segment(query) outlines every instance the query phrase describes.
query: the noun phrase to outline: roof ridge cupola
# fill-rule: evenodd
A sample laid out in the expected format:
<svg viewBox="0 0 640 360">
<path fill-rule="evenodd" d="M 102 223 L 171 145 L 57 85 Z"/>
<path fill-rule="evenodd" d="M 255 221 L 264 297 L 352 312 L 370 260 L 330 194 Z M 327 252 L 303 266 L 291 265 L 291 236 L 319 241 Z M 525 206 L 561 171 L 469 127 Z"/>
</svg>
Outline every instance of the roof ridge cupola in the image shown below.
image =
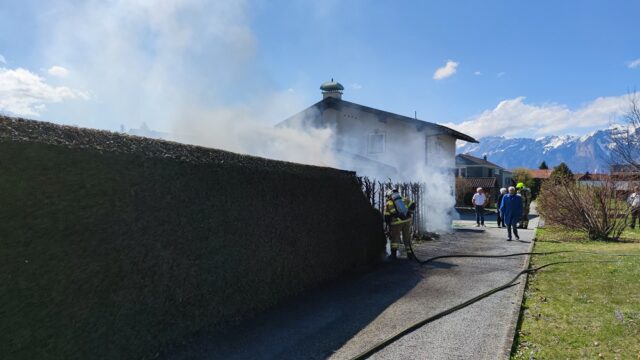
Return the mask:
<svg viewBox="0 0 640 360">
<path fill-rule="evenodd" d="M 323 99 L 330 97 L 334 98 L 341 99 L 342 95 L 342 92 L 344 89 L 343 85 L 336 81 L 332 77 L 331 81 L 324 82 L 320 87 L 323 95 Z"/>
</svg>

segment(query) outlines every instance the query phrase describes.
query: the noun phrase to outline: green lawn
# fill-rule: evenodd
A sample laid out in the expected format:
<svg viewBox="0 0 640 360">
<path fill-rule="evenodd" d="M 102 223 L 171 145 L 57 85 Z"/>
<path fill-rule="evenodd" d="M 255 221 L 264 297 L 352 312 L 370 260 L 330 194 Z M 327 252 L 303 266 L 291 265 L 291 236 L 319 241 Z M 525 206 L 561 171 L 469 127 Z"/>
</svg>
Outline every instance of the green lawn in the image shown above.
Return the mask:
<svg viewBox="0 0 640 360">
<path fill-rule="evenodd" d="M 640 359 L 640 257 L 621 257 L 568 253 L 543 256 L 534 256 L 531 261 L 532 268 L 555 261 L 590 260 L 615 260 L 615 263 L 591 263 L 565 264 L 549 267 L 529 278 L 518 329 L 511 359 Z M 592 242 L 585 240 L 587 235 L 558 228 L 537 229 L 534 252 L 570 250 L 601 252 L 610 254 L 625 253 L 640 254 L 640 231 L 625 231 L 623 238 L 627 241 L 620 243 Z"/>
</svg>

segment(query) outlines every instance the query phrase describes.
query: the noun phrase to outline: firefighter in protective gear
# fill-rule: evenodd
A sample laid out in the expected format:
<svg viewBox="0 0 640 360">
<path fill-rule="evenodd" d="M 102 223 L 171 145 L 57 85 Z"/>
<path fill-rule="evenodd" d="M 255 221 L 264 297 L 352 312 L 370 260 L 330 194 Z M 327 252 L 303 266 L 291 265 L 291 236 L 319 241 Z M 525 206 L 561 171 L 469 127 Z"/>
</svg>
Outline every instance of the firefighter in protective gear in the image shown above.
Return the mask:
<svg viewBox="0 0 640 360">
<path fill-rule="evenodd" d="M 523 206 L 522 217 L 518 228 L 527 229 L 528 227 L 528 217 L 530 209 L 530 205 L 532 200 L 531 190 L 523 184 L 525 183 L 519 182 L 516 186 L 517 190 L 517 194 L 522 197 L 522 202 Z"/>
<path fill-rule="evenodd" d="M 391 250 L 390 259 L 396 259 L 401 237 L 407 252 L 407 258 L 414 258 L 411 248 L 411 229 L 413 213 L 415 209 L 415 203 L 409 199 L 400 195 L 397 188 L 386 192 L 386 202 L 384 210 L 384 216 L 385 222 L 389 229 L 391 240 Z"/>
</svg>

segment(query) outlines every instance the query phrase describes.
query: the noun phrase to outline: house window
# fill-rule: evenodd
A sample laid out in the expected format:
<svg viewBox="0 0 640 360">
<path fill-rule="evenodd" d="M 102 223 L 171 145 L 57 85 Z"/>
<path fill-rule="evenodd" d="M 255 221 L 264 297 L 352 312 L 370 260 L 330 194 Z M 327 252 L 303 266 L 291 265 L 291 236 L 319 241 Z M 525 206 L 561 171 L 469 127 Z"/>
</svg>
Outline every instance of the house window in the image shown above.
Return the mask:
<svg viewBox="0 0 640 360">
<path fill-rule="evenodd" d="M 436 155 L 441 154 L 445 152 L 444 148 L 445 150 L 444 144 L 441 138 L 436 135 L 428 135 L 427 134 L 425 143 L 426 147 L 427 156 L 428 158 L 430 154 L 432 155 Z"/>
<path fill-rule="evenodd" d="M 493 169 L 488 169 L 488 177 L 492 177 L 493 175 Z"/>
<path fill-rule="evenodd" d="M 466 177 L 467 173 L 466 175 L 466 168 L 460 168 L 459 171 L 459 176 L 464 177 Z"/>
<path fill-rule="evenodd" d="M 384 153 L 385 149 L 385 134 L 383 133 L 379 133 L 375 133 L 369 134 L 368 143 L 368 152 L 369 154 L 373 154 Z"/>
<path fill-rule="evenodd" d="M 444 146 L 443 141 L 440 137 L 436 137 L 435 142 L 435 153 L 438 154 L 444 153 Z"/>
</svg>

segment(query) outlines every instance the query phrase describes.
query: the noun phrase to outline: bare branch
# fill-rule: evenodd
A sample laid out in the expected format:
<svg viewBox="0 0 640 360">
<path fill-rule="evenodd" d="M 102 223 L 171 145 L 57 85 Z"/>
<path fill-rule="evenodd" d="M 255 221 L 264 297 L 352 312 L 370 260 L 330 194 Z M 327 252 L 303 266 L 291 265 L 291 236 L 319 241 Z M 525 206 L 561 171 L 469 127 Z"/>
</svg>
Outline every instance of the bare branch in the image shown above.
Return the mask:
<svg viewBox="0 0 640 360">
<path fill-rule="evenodd" d="M 624 125 L 622 129 L 618 128 L 611 131 L 611 139 L 614 145 L 611 151 L 610 165 L 625 165 L 636 172 L 640 172 L 640 94 L 635 91 L 630 92 L 628 97 L 629 105 L 627 112 L 623 116 Z"/>
<path fill-rule="evenodd" d="M 590 239 L 617 240 L 627 224 L 627 220 L 630 210 L 625 201 L 617 197 L 616 190 L 616 185 L 614 181 L 609 180 L 589 185 L 573 182 L 556 183 L 549 181 L 544 183 L 538 202 L 538 210 L 548 223 L 555 223 L 569 228 L 586 232 Z"/>
</svg>

